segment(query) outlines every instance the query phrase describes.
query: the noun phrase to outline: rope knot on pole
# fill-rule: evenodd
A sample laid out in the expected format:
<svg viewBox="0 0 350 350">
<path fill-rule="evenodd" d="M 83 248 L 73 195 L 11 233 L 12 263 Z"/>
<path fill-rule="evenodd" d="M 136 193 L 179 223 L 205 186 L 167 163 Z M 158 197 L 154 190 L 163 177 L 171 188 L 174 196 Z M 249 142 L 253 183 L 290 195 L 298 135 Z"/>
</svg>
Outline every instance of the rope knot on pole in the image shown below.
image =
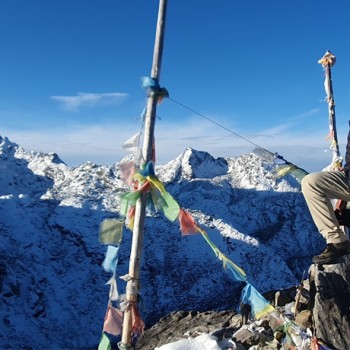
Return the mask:
<svg viewBox="0 0 350 350">
<path fill-rule="evenodd" d="M 127 282 L 126 291 L 127 296 L 137 296 L 139 293 L 139 279 L 136 278 L 131 276 L 128 274 L 124 275 L 119 278 Z M 136 302 L 136 300 L 127 300 L 130 302 Z"/>
<path fill-rule="evenodd" d="M 167 89 L 163 87 L 160 87 L 158 80 L 155 79 L 150 77 L 142 77 L 142 85 L 144 89 L 146 89 L 148 97 L 155 97 L 159 103 L 164 99 L 162 98 L 167 98 L 169 97 L 169 93 Z"/>
<path fill-rule="evenodd" d="M 119 350 L 132 350 L 135 348 L 132 346 L 128 346 L 128 345 L 121 342 L 119 342 L 118 345 Z"/>
</svg>

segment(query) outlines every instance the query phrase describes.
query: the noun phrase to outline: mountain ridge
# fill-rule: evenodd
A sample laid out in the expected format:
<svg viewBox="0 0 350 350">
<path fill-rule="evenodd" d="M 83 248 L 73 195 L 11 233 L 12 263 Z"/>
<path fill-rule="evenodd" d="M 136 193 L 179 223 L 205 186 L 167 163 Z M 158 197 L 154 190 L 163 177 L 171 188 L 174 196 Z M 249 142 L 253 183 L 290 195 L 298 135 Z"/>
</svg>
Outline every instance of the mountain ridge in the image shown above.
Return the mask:
<svg viewBox="0 0 350 350">
<path fill-rule="evenodd" d="M 0 332 L 0 346 L 20 347 L 32 348 L 52 344 L 52 348 L 87 348 L 97 344 L 102 330 L 104 315 L 108 299 L 108 289 L 105 284 L 111 276 L 102 269 L 106 248 L 98 242 L 99 225 L 105 217 L 119 217 L 120 197 L 131 189 L 123 182 L 119 161 L 111 167 L 87 162 L 75 167 L 69 167 L 54 153 L 28 152 L 6 138 L 0 138 L 0 210 L 1 249 L 0 269 L 1 303 L 6 306 L 0 310 L 2 326 Z M 297 182 L 293 178 L 275 179 L 272 166 L 252 153 L 234 158 L 213 158 L 209 153 L 187 148 L 182 154 L 166 164 L 156 166 L 156 174 L 183 209 L 188 210 L 222 252 L 246 272 L 250 283 L 261 292 L 288 287 L 297 283 L 323 242 L 311 220 Z M 147 211 L 141 267 L 141 314 L 147 325 L 151 325 L 171 312 L 178 310 L 220 310 L 237 308 L 242 287 L 224 268 L 200 235 L 182 237 L 177 222 L 168 222 L 161 213 Z M 117 276 L 127 274 L 132 233 L 125 229 L 119 253 Z M 125 291 L 125 282 L 117 280 L 121 294 Z M 25 316 L 21 322 L 19 315 Z"/>
</svg>

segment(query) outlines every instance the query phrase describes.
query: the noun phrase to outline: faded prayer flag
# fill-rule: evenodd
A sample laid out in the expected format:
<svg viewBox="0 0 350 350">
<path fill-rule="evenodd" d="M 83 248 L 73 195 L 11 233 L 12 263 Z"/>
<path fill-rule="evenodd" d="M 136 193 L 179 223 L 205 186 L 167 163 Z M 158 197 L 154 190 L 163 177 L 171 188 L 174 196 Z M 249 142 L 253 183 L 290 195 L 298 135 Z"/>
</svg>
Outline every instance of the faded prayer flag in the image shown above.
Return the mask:
<svg viewBox="0 0 350 350">
<path fill-rule="evenodd" d="M 108 245 L 112 244 L 113 245 L 119 245 L 121 241 L 122 237 L 122 233 L 124 224 L 124 220 L 120 220 L 108 218 L 110 219 L 104 219 L 100 226 L 99 237 L 99 241 L 101 244 Z"/>
<path fill-rule="evenodd" d="M 115 247 L 110 245 L 107 248 L 107 252 L 104 260 L 102 264 L 103 267 L 106 272 L 110 272 L 114 274 L 116 270 L 118 260 L 118 256 L 119 247 Z"/>
<path fill-rule="evenodd" d="M 113 335 L 117 336 L 121 334 L 121 332 L 123 321 L 123 312 L 120 310 L 113 307 L 109 305 L 107 311 L 105 318 L 104 324 L 103 331 Z"/>
<path fill-rule="evenodd" d="M 111 350 L 111 346 L 110 341 L 108 337 L 105 333 L 102 333 L 102 334 L 99 345 L 98 350 Z"/>
</svg>

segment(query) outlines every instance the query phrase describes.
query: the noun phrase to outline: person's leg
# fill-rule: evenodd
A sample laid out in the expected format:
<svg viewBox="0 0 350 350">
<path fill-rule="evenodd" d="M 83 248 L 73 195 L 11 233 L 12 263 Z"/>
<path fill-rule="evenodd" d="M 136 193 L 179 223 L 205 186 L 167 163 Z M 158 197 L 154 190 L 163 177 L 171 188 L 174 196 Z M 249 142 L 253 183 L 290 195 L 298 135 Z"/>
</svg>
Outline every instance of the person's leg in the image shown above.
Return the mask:
<svg viewBox="0 0 350 350">
<path fill-rule="evenodd" d="M 314 256 L 313 263 L 318 264 L 326 264 L 335 263 L 336 259 L 344 255 L 350 254 L 350 243 L 343 227 L 341 227 L 335 215 L 332 203 L 332 199 L 340 199 L 344 201 L 350 201 L 350 191 L 346 176 L 343 172 L 320 172 L 310 174 L 303 178 L 302 185 L 302 191 L 313 219 L 317 227 L 327 242 L 326 248 L 321 254 Z"/>
<path fill-rule="evenodd" d="M 302 181 L 302 191 L 314 222 L 319 231 L 328 243 L 340 243 L 345 241 L 348 239 L 343 230 L 340 226 L 334 212 L 332 201 L 332 199 L 341 199 L 345 201 L 350 201 L 350 191 L 346 176 L 343 172 L 329 171 L 312 173 L 304 177 Z"/>
</svg>

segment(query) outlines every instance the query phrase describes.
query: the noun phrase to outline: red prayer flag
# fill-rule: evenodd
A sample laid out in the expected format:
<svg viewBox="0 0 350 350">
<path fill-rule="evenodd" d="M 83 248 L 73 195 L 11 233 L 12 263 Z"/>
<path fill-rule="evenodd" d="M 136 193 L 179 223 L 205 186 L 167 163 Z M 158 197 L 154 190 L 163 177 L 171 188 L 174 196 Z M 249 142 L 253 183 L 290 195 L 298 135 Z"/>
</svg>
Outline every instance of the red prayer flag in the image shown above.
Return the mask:
<svg viewBox="0 0 350 350">
<path fill-rule="evenodd" d="M 132 316 L 132 332 L 135 334 L 143 335 L 145 325 L 143 321 L 140 316 L 139 312 L 135 304 L 132 304 L 132 310 L 131 308 Z"/>
<path fill-rule="evenodd" d="M 106 314 L 105 318 L 104 323 L 103 331 L 113 335 L 117 336 L 121 334 L 121 332 L 123 321 L 123 311 L 120 310 L 113 307 L 109 305 Z"/>
<path fill-rule="evenodd" d="M 180 225 L 180 229 L 183 235 L 186 235 L 195 234 L 199 232 L 198 227 L 195 221 L 191 215 L 191 214 L 184 210 L 185 209 L 180 208 L 179 219 Z"/>
</svg>

